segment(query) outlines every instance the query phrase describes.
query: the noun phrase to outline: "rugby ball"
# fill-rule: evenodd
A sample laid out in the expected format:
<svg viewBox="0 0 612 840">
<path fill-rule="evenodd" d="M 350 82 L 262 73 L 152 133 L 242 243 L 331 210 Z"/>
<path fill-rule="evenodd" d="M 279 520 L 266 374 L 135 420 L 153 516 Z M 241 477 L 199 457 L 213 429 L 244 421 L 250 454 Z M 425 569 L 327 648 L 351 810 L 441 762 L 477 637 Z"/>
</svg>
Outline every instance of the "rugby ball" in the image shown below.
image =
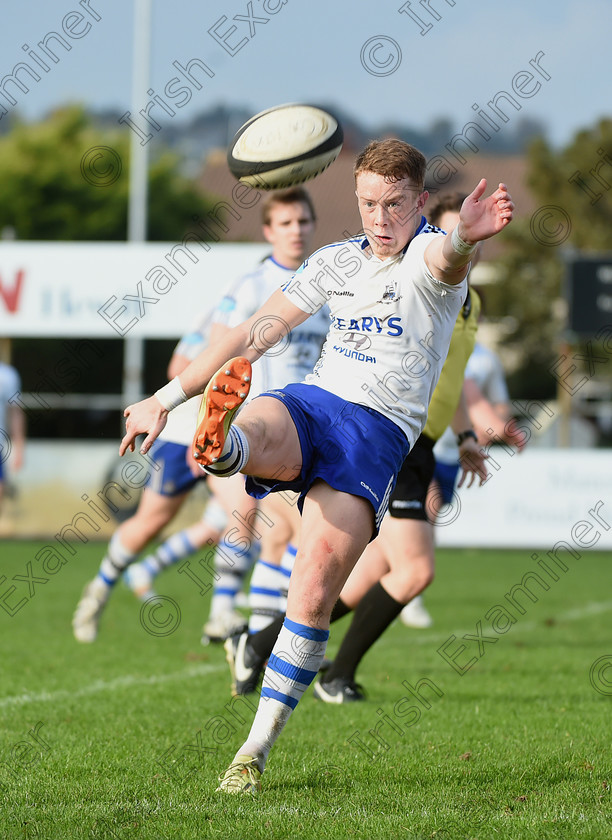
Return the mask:
<svg viewBox="0 0 612 840">
<path fill-rule="evenodd" d="M 311 105 L 295 103 L 278 106 L 264 111 L 254 116 L 241 127 L 235 135 L 230 145 L 227 156 L 230 171 L 240 181 L 253 187 L 265 190 L 282 189 L 305 182 L 323 172 L 337 157 L 342 147 L 343 131 L 337 119 L 325 110 Z"/>
</svg>

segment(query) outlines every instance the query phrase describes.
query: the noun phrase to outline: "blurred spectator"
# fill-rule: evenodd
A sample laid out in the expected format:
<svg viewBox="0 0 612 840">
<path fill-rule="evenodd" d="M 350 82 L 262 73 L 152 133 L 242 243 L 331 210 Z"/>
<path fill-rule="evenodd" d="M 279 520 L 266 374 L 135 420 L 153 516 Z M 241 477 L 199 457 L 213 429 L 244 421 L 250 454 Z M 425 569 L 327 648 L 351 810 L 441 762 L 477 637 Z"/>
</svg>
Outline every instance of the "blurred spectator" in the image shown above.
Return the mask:
<svg viewBox="0 0 612 840">
<path fill-rule="evenodd" d="M 9 463 L 12 471 L 17 472 L 21 467 L 23 463 L 25 440 L 25 416 L 21 408 L 10 400 L 21 391 L 21 382 L 17 369 L 0 361 L 0 512 L 1 512 Z"/>
</svg>

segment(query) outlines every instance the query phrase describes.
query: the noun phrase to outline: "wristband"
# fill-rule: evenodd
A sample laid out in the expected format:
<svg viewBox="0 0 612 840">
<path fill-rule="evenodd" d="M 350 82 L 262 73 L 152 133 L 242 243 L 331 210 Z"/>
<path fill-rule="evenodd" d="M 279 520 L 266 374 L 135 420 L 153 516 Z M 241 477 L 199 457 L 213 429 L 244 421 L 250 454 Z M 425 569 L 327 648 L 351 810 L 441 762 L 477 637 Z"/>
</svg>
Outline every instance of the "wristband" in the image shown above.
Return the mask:
<svg viewBox="0 0 612 840">
<path fill-rule="evenodd" d="M 461 446 L 461 445 L 466 439 L 471 438 L 476 442 L 479 442 L 476 434 L 473 429 L 468 429 L 458 434 L 456 440 L 457 446 Z"/>
<path fill-rule="evenodd" d="M 154 394 L 165 410 L 170 411 L 186 401 L 188 398 L 181 385 L 179 377 L 177 376 Z"/>
<path fill-rule="evenodd" d="M 476 251 L 477 243 L 471 244 L 466 243 L 458 234 L 458 224 L 453 230 L 451 236 L 451 245 L 456 252 L 462 255 L 468 255 Z"/>
</svg>

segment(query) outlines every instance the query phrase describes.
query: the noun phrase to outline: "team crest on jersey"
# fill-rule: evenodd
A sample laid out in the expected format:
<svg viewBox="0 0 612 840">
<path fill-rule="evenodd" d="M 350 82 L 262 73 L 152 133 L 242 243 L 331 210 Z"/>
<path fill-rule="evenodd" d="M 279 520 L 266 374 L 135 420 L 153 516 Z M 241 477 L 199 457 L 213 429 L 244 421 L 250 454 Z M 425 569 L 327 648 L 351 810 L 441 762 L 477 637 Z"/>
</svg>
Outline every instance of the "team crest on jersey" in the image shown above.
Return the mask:
<svg viewBox="0 0 612 840">
<path fill-rule="evenodd" d="M 380 300 L 376 301 L 379 303 L 387 303 L 396 302 L 401 299 L 401 294 L 398 298 L 396 295 L 396 288 L 394 284 L 389 284 L 385 286 L 385 290 Z"/>
</svg>

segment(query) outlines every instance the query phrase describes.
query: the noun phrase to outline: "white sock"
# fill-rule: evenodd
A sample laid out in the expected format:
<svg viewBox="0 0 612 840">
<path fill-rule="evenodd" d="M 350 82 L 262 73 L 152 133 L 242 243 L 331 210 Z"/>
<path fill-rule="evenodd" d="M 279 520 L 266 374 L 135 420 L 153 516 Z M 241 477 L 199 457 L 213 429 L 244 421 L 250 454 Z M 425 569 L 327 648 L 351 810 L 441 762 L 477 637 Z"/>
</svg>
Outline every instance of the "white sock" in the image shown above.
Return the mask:
<svg viewBox="0 0 612 840">
<path fill-rule="evenodd" d="M 236 755 L 251 755 L 257 758 L 260 769 L 263 770 L 270 750 L 304 692 L 316 676 L 324 655 L 330 631 L 310 627 L 285 618 L 284 622 L 265 670 L 260 700 L 254 721 L 246 741 Z"/>
<path fill-rule="evenodd" d="M 249 606 L 251 610 L 248 628 L 250 633 L 256 633 L 268 626 L 273 619 L 280 613 L 285 612 L 286 604 L 286 594 L 290 573 L 281 566 L 276 566 L 265 561 L 260 558 L 254 568 L 250 583 L 249 598 Z"/>
<path fill-rule="evenodd" d="M 108 546 L 106 554 L 101 562 L 97 577 L 97 580 L 105 584 L 107 588 L 111 588 L 119 578 L 124 570 L 136 558 L 137 554 L 128 550 L 121 542 L 119 532 L 116 531 L 112 536 Z"/>
<path fill-rule="evenodd" d="M 230 427 L 220 456 L 216 462 L 212 463 L 205 467 L 205 471 L 211 474 L 224 477 L 227 477 L 241 471 L 249 459 L 249 446 L 248 441 L 243 431 L 238 426 L 234 425 Z"/>
</svg>

